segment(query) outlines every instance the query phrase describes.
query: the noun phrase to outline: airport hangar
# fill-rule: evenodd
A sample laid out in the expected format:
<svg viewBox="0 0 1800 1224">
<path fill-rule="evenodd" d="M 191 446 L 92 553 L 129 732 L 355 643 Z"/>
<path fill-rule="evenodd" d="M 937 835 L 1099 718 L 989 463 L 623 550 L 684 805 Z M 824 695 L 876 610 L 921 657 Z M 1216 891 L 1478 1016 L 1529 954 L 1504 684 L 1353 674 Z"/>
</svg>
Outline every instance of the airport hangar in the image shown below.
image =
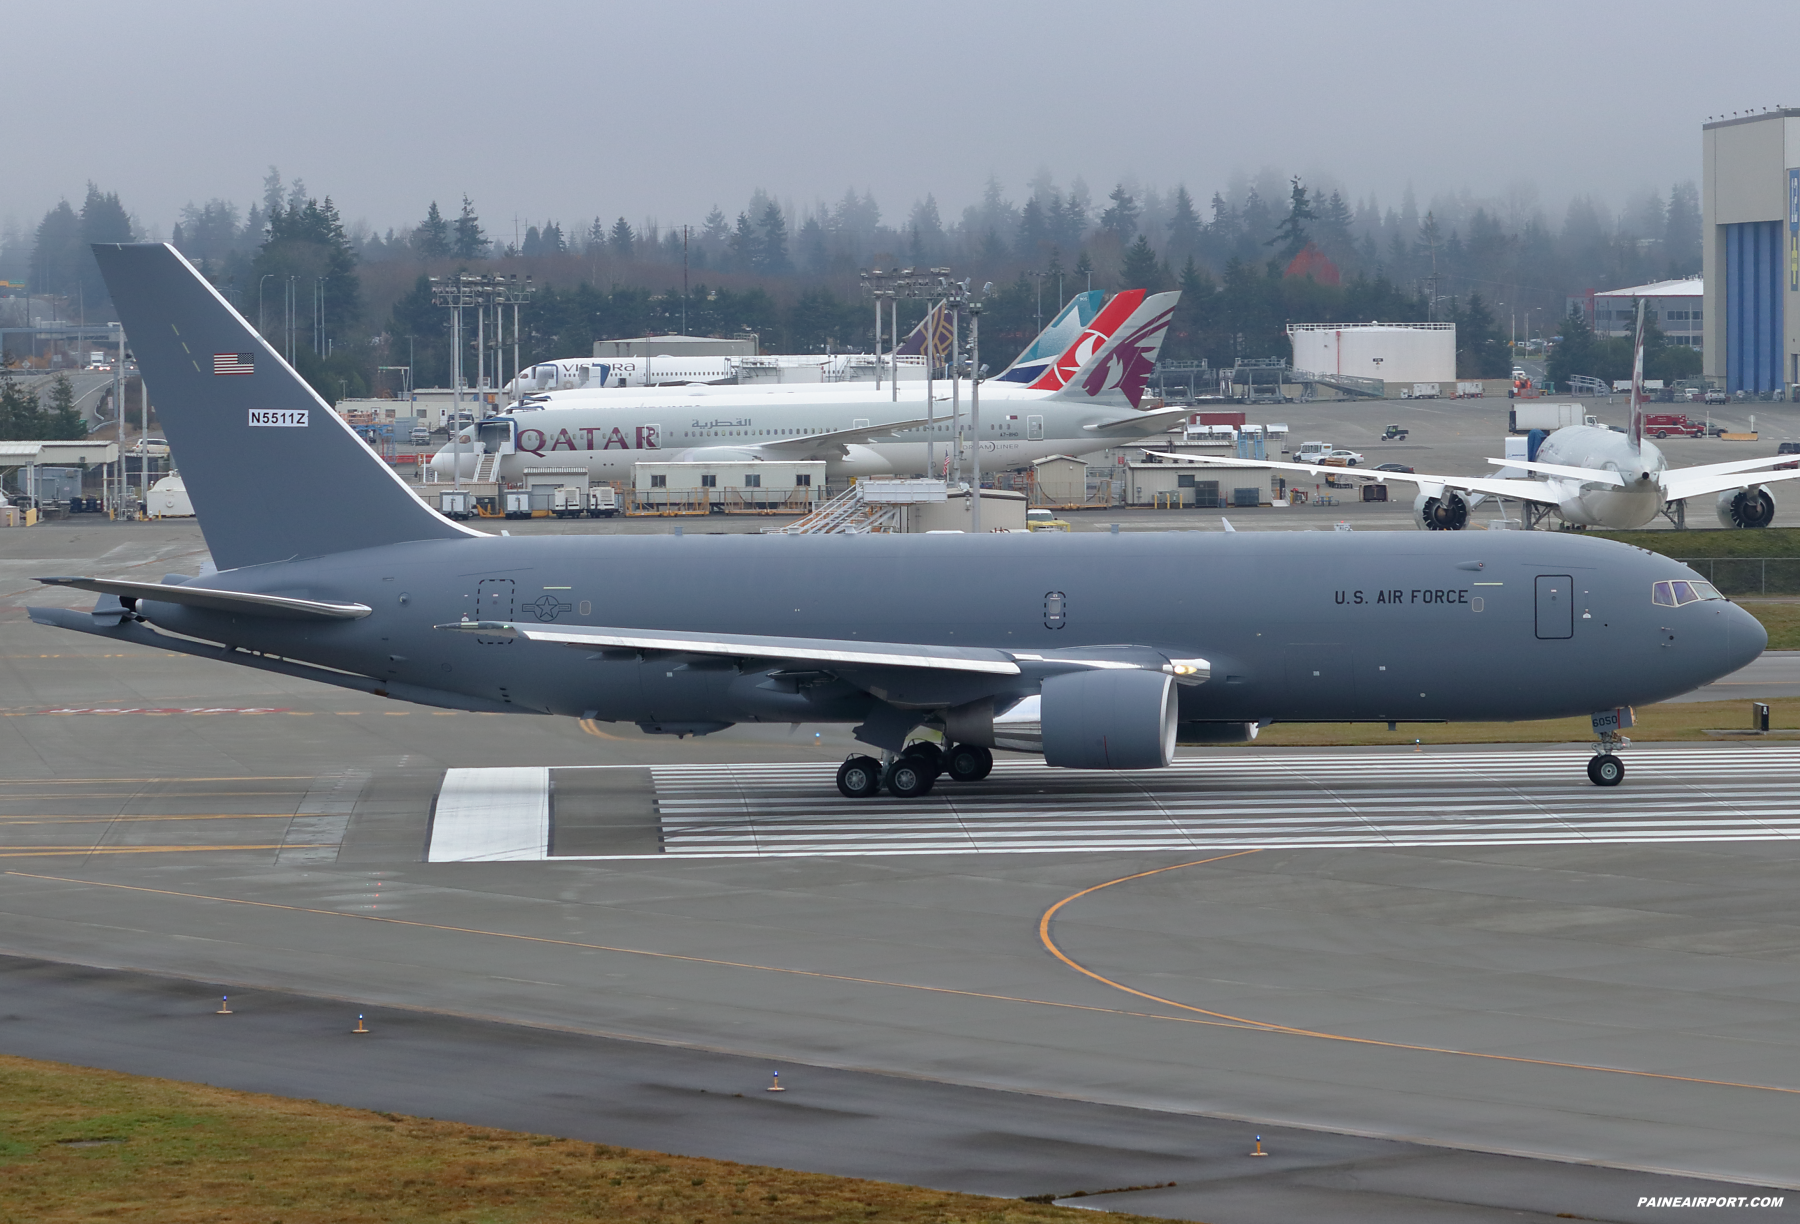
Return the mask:
<svg viewBox="0 0 1800 1224">
<path fill-rule="evenodd" d="M 1791 399 L 1800 380 L 1800 108 L 1779 108 L 1708 122 L 1703 128 L 1703 271 L 1705 286 L 1705 374 L 1723 380 L 1728 393 L 1767 397 L 1779 392 Z"/>
</svg>

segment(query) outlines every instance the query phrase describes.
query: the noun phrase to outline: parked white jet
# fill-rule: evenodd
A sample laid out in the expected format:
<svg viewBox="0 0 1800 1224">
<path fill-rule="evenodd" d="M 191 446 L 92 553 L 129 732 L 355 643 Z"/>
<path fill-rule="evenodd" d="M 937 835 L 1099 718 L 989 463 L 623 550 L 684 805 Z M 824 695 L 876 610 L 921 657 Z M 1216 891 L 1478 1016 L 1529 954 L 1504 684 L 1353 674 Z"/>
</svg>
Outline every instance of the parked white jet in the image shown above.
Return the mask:
<svg viewBox="0 0 1800 1224">
<path fill-rule="evenodd" d="M 649 458 L 680 461 L 824 460 L 829 478 L 925 472 L 928 437 L 942 457 L 954 442 L 947 393 L 929 426 L 922 399 L 865 399 L 848 394 L 796 397 L 770 394 L 722 404 L 718 388 L 686 388 L 687 392 L 617 404 L 612 397 L 589 397 L 576 405 L 492 418 L 463 433 L 431 460 L 438 479 L 473 476 L 484 456 L 499 455 L 495 479 L 519 479 L 526 465 L 586 465 L 595 480 L 630 480 L 632 463 Z M 1179 294 L 1167 293 L 1145 298 L 1058 391 L 1015 390 L 990 408 L 986 386 L 978 438 L 984 469 L 1015 467 L 1058 453 L 1079 454 L 1155 436 L 1183 422 L 1186 409 L 1138 409 Z"/>
<path fill-rule="evenodd" d="M 1573 424 L 1550 433 L 1532 460 L 1488 459 L 1493 463 L 1525 470 L 1535 478 L 1463 477 L 1387 472 L 1271 461 L 1170 454 L 1159 457 L 1214 466 L 1242 466 L 1297 471 L 1313 477 L 1350 478 L 1366 483 L 1404 482 L 1419 487 L 1414 506 L 1414 524 L 1426 530 L 1460 530 L 1468 524 L 1471 509 L 1487 496 L 1518 500 L 1525 507 L 1528 526 L 1551 514 L 1572 525 L 1617 530 L 1638 529 L 1665 511 L 1684 525 L 1686 500 L 1715 495 L 1718 520 L 1726 527 L 1759 528 L 1771 524 L 1777 503 L 1768 485 L 1800 477 L 1800 470 L 1768 471 L 1791 456 L 1774 456 L 1671 469 L 1659 447 L 1643 437 L 1643 307 L 1640 303 L 1630 405 L 1630 429 L 1622 434 L 1603 427 Z"/>
</svg>

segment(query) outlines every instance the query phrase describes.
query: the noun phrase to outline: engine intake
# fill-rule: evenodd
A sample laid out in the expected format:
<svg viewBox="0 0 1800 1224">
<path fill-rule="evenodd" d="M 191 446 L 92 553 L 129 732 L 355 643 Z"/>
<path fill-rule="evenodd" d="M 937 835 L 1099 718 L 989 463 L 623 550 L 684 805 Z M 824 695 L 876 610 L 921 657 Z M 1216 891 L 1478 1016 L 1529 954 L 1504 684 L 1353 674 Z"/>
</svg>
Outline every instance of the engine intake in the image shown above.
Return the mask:
<svg viewBox="0 0 1800 1224">
<path fill-rule="evenodd" d="M 1459 493 L 1448 489 L 1434 496 L 1421 492 L 1414 501 L 1415 522 L 1425 530 L 1463 530 L 1469 521 L 1470 509 L 1468 501 Z"/>
<path fill-rule="evenodd" d="M 1717 500 L 1717 514 L 1722 526 L 1729 528 L 1765 528 L 1771 524 L 1775 514 L 1776 504 L 1774 496 L 1767 487 L 1723 492 Z"/>
<path fill-rule="evenodd" d="M 1048 679 L 1041 685 L 1039 708 L 1043 752 L 1047 765 L 1084 769 L 1142 769 L 1166 767 L 1173 760 L 1178 724 L 1178 701 L 1174 679 L 1165 673 L 1143 670 L 1108 669 L 1065 674 Z"/>
</svg>

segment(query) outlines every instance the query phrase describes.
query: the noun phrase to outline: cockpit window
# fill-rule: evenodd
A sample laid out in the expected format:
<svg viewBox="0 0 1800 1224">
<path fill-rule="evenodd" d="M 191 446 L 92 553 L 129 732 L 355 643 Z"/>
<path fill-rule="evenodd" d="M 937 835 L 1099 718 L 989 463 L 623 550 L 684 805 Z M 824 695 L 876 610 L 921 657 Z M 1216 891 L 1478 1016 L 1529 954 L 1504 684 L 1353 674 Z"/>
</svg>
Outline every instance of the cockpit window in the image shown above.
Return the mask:
<svg viewBox="0 0 1800 1224">
<path fill-rule="evenodd" d="M 1699 581 L 1674 580 L 1653 583 L 1653 605 L 1674 607 L 1697 601 L 1720 600 L 1724 598 L 1712 584 Z"/>
</svg>

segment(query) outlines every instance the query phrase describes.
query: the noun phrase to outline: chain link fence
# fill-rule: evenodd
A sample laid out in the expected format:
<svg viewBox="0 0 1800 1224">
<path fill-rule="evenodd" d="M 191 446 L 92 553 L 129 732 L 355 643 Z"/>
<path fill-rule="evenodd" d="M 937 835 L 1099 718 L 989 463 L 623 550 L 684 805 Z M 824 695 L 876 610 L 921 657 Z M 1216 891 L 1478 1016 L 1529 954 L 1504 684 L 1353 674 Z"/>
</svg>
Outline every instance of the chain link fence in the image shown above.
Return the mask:
<svg viewBox="0 0 1800 1224">
<path fill-rule="evenodd" d="M 1800 596 L 1800 557 L 1718 557 L 1714 558 L 1672 558 L 1692 568 L 1727 596 L 1786 595 Z"/>
</svg>

